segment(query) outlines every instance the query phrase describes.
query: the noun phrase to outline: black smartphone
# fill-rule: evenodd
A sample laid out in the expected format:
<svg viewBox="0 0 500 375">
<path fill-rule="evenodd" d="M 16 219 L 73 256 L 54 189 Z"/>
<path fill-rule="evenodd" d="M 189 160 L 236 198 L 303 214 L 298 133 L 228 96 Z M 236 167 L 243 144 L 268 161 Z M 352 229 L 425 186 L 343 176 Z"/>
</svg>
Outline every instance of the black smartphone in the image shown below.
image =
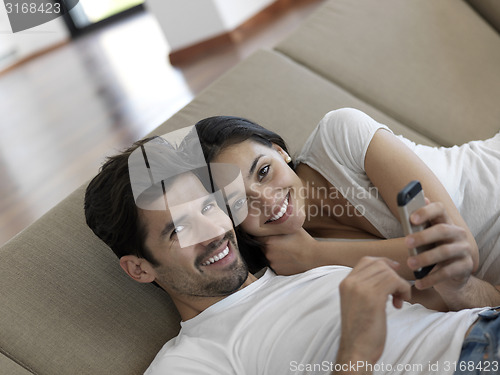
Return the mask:
<svg viewBox="0 0 500 375">
<path fill-rule="evenodd" d="M 398 210 L 401 222 L 405 235 L 407 235 L 423 230 L 429 226 L 429 223 L 422 225 L 413 225 L 410 221 L 410 215 L 418 209 L 425 206 L 425 201 L 423 189 L 419 181 L 412 181 L 407 185 L 398 193 L 397 198 Z M 416 279 L 420 279 L 426 276 L 432 269 L 435 265 L 431 265 L 414 271 Z M 433 248 L 433 245 L 428 245 L 410 249 L 410 254 L 413 256 Z"/>
</svg>

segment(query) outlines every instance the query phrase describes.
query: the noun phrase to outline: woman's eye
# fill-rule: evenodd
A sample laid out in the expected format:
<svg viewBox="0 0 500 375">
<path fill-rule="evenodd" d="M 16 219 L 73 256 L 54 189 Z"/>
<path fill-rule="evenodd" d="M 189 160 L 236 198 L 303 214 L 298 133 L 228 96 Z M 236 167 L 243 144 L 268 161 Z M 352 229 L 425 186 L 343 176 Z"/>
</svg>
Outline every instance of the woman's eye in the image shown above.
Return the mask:
<svg viewBox="0 0 500 375">
<path fill-rule="evenodd" d="M 269 172 L 270 165 L 266 165 L 258 171 L 258 178 L 260 182 Z"/>
</svg>

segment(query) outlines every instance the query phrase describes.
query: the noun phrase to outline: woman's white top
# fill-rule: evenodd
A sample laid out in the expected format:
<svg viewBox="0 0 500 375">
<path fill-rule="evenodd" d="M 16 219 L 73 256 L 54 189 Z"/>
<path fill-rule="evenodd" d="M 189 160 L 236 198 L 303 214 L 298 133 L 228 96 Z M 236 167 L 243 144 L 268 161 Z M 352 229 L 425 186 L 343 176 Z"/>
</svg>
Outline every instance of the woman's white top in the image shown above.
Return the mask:
<svg viewBox="0 0 500 375">
<path fill-rule="evenodd" d="M 480 266 L 476 276 L 496 284 L 500 283 L 500 132 L 492 138 L 482 141 L 472 141 L 463 145 L 448 148 L 419 145 L 399 135 L 401 141 L 418 155 L 435 174 L 445 187 L 476 239 L 480 254 Z M 349 108 L 328 112 L 309 137 L 297 159 L 297 163 L 305 163 L 323 175 L 351 204 L 357 208 L 385 238 L 403 237 L 403 230 L 398 220 L 391 212 L 366 174 L 364 163 L 367 149 L 376 131 L 380 129 L 391 130 L 386 126 L 379 123 L 361 111 Z"/>
</svg>

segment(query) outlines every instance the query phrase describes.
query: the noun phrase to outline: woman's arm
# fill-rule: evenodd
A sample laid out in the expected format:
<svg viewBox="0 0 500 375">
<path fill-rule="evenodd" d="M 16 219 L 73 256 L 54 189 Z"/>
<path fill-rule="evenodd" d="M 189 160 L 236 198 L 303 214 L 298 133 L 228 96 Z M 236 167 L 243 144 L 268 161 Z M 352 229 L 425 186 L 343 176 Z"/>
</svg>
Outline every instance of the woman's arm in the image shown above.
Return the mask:
<svg viewBox="0 0 500 375">
<path fill-rule="evenodd" d="M 279 274 L 288 275 L 300 273 L 316 267 L 330 265 L 339 265 L 353 267 L 364 257 L 370 254 L 391 259 L 401 264 L 395 271 L 406 280 L 415 280 L 412 270 L 432 264 L 443 263 L 437 269 L 449 268 L 446 272 L 442 271 L 436 275 L 431 274 L 417 283 L 420 288 L 412 287 L 412 294 L 411 303 L 419 303 L 430 309 L 447 312 L 450 308 L 455 309 L 458 303 L 444 300 L 437 291 L 432 287 L 437 283 L 456 278 L 456 274 L 469 276 L 471 267 L 467 270 L 466 265 L 470 259 L 468 247 L 469 243 L 465 241 L 465 234 L 455 226 L 451 228 L 445 228 L 441 227 L 429 229 L 411 236 L 417 241 L 416 246 L 427 245 L 436 241 L 448 243 L 447 258 L 439 258 L 442 254 L 441 248 L 436 248 L 437 252 L 430 251 L 411 258 L 416 260 L 411 269 L 408 265 L 409 246 L 406 238 L 369 241 L 319 241 L 313 238 L 303 229 L 293 234 L 264 237 L 260 238 L 265 244 L 264 252 L 274 271 Z M 425 217 L 437 217 L 440 210 L 444 212 L 441 205 L 433 204 L 426 208 Z M 481 289 L 483 294 L 489 291 L 492 297 L 490 301 L 498 299 L 496 305 L 500 305 L 500 291 L 490 289 Z M 487 298 L 482 297 L 478 301 L 476 297 L 470 300 L 475 306 L 483 306 Z M 475 280 L 470 283 L 476 285 L 479 281 Z M 455 298 L 450 294 L 449 298 Z"/>
<path fill-rule="evenodd" d="M 409 253 L 403 238 L 368 241 L 319 241 L 313 238 L 302 228 L 298 232 L 291 234 L 263 237 L 259 238 L 265 245 L 264 252 L 272 267 L 277 273 L 287 275 L 299 273 L 319 266 L 330 265 L 340 265 L 354 267 L 363 256 L 378 256 L 390 258 L 402 264 L 398 271 L 399 275 L 408 280 L 414 279 L 413 273 L 406 264 Z"/>
<path fill-rule="evenodd" d="M 417 211 L 422 221 L 430 221 L 431 227 L 402 239 L 375 241 L 324 242 L 313 239 L 305 230 L 291 235 L 273 236 L 265 238 L 266 246 L 266 255 L 277 272 L 285 274 L 301 272 L 319 265 L 337 264 L 350 266 L 350 262 L 358 262 L 357 256 L 367 251 L 387 252 L 394 246 L 397 253 L 401 253 L 400 247 L 407 248 L 432 244 L 437 246 L 423 253 L 398 262 L 402 265 L 396 268 L 399 274 L 411 275 L 410 268 L 414 270 L 432 264 L 436 264 L 430 274 L 415 283 L 417 289 L 413 289 L 412 302 L 420 303 L 429 308 L 444 311 L 455 309 L 500 304 L 500 286 L 494 286 L 472 276 L 471 246 L 464 229 L 452 222 L 441 203 L 431 203 Z M 334 257 L 344 258 L 339 262 Z M 414 225 L 420 222 L 413 221 Z"/>
<path fill-rule="evenodd" d="M 396 197 L 398 192 L 411 180 L 419 180 L 423 187 L 426 196 L 430 201 L 442 203 L 452 222 L 465 230 L 466 238 L 470 245 L 471 256 L 473 261 L 474 271 L 478 268 L 479 258 L 477 245 L 473 236 L 448 193 L 439 180 L 419 157 L 390 132 L 381 129 L 375 133 L 368 147 L 365 158 L 365 171 L 368 176 L 393 214 L 398 217 Z"/>
</svg>

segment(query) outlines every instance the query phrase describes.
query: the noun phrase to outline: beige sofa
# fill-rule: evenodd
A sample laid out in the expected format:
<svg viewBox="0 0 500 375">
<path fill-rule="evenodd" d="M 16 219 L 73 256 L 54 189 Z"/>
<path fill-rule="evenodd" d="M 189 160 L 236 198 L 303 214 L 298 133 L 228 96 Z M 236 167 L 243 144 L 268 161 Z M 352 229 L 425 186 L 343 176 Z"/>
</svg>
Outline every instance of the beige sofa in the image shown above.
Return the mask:
<svg viewBox="0 0 500 375">
<path fill-rule="evenodd" d="M 297 151 L 315 125 L 327 111 L 342 107 L 353 107 L 363 110 L 395 131 L 416 141 L 434 145 L 451 145 L 491 136 L 500 129 L 500 2 L 493 0 L 330 0 L 308 19 L 291 35 L 271 50 L 260 50 L 227 73 L 156 130 L 156 135 L 189 125 L 206 116 L 228 114 L 247 117 L 279 132 L 288 140 L 292 150 Z M 84 185 L 31 226 L 0 249 L 0 374 L 137 374 L 143 372 L 162 345 L 178 331 L 179 318 L 168 296 L 155 286 L 135 283 L 122 272 L 113 253 L 85 226 L 82 205 Z"/>
</svg>

